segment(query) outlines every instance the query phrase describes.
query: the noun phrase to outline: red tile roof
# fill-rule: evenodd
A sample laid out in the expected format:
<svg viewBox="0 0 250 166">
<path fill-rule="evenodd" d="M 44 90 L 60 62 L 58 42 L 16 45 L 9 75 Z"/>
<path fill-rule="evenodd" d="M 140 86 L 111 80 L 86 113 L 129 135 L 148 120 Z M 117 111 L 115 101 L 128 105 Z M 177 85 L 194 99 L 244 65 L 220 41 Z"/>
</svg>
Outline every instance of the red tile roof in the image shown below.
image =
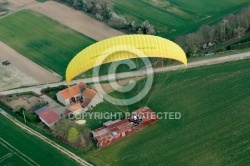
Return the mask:
<svg viewBox="0 0 250 166">
<path fill-rule="evenodd" d="M 108 128 L 110 132 L 114 132 L 118 133 L 118 134 L 128 130 L 132 128 L 133 126 L 131 123 L 130 124 L 128 119 L 123 119 L 125 120 L 122 120 L 118 122 L 112 124 L 106 127 Z"/>
<path fill-rule="evenodd" d="M 82 104 L 83 107 L 87 107 L 91 100 L 92 99 L 86 98 L 85 98 Z"/>
<path fill-rule="evenodd" d="M 82 82 L 81 82 L 77 84 L 67 88 L 59 92 L 61 95 L 65 100 L 77 95 L 81 93 L 80 88 L 81 87 L 85 87 L 86 89 L 86 84 Z"/>
<path fill-rule="evenodd" d="M 80 103 L 78 103 L 73 105 L 70 107 L 71 112 L 72 111 L 73 112 L 77 110 L 82 109 L 82 107 Z"/>
<path fill-rule="evenodd" d="M 154 123 L 158 120 L 156 114 L 146 107 L 133 111 L 133 115 L 139 115 L 142 117 L 142 121 L 137 125 L 136 125 L 131 121 L 130 123 L 130 120 L 134 117 L 132 116 L 128 119 L 112 121 L 107 121 L 109 122 L 104 123 L 104 127 L 99 128 L 93 131 L 92 132 L 92 133 L 94 137 L 97 141 L 99 147 L 103 147 L 108 145 L 124 137 L 129 135 L 142 129 L 146 126 L 148 126 Z"/>
<path fill-rule="evenodd" d="M 83 91 L 82 96 L 87 97 L 85 98 L 93 99 L 97 92 L 88 88 L 86 88 L 84 92 Z"/>
<path fill-rule="evenodd" d="M 82 104 L 83 107 L 87 107 L 88 105 L 97 93 L 97 92 L 88 88 L 86 88 L 84 92 L 83 91 L 82 96 L 86 97 L 85 98 Z"/>
<path fill-rule="evenodd" d="M 39 117 L 44 120 L 47 124 L 52 124 L 54 122 L 58 121 L 61 117 L 52 110 L 53 109 L 48 108 L 48 109 L 44 111 L 39 114 Z"/>
<path fill-rule="evenodd" d="M 108 129 L 104 127 L 102 127 L 97 129 L 93 132 L 92 132 L 94 137 L 100 142 L 105 142 L 105 141 L 113 139 L 113 134 L 112 136 L 109 130 L 108 132 Z"/>
</svg>

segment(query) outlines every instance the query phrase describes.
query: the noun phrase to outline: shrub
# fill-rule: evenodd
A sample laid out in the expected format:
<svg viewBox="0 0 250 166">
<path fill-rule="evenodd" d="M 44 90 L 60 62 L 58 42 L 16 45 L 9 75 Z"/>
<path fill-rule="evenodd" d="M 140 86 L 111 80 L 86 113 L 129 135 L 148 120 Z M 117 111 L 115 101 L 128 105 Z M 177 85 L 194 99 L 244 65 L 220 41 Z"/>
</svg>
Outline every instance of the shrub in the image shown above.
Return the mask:
<svg viewBox="0 0 250 166">
<path fill-rule="evenodd" d="M 25 119 L 30 122 L 35 122 L 39 121 L 39 119 L 37 115 L 29 113 L 23 106 L 16 106 L 18 107 L 14 109 L 16 109 L 16 113 L 21 117 L 24 118 L 25 115 Z"/>
<path fill-rule="evenodd" d="M 110 18 L 108 22 L 109 25 L 115 28 L 121 29 L 126 28 L 126 27 L 128 24 L 126 19 L 125 18 L 125 17 L 120 16 L 115 13 L 116 12 L 111 12 L 110 14 Z"/>
<path fill-rule="evenodd" d="M 67 140 L 71 143 L 72 143 L 76 142 L 79 138 L 79 130 L 78 132 L 77 128 L 73 127 L 70 127 L 68 131 L 68 135 Z"/>
</svg>

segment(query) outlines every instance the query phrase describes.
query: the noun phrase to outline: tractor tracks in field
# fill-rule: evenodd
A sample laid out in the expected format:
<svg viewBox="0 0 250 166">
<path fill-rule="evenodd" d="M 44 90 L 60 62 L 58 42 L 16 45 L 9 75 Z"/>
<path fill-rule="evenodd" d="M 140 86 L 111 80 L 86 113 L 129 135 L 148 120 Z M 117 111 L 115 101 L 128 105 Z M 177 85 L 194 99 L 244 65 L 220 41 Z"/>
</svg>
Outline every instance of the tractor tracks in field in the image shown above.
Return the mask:
<svg viewBox="0 0 250 166">
<path fill-rule="evenodd" d="M 70 158 L 74 160 L 81 165 L 86 166 L 91 166 L 91 164 L 86 161 L 73 153 L 59 145 L 46 137 L 32 129 L 23 124 L 14 118 L 4 111 L 5 110 L 0 109 L 0 114 L 1 114 L 15 124 L 30 134 L 35 136 L 39 138 L 52 146 L 61 152 L 66 155 Z"/>
</svg>

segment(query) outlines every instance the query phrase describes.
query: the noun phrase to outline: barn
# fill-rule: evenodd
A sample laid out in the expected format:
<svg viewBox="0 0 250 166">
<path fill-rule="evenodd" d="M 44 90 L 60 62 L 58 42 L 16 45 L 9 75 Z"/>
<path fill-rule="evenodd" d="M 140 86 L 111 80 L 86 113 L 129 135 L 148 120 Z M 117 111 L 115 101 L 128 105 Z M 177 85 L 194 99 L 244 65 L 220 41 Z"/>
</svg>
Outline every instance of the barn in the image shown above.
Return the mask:
<svg viewBox="0 0 250 166">
<path fill-rule="evenodd" d="M 126 119 L 120 120 L 110 121 L 103 123 L 103 127 L 97 129 L 93 131 L 92 130 L 93 137 L 97 144 L 97 146 L 101 148 L 132 134 L 142 129 L 147 126 L 151 125 L 157 121 L 158 120 L 156 115 L 152 110 L 147 107 L 144 107 L 139 109 L 132 112 L 132 116 Z"/>
</svg>

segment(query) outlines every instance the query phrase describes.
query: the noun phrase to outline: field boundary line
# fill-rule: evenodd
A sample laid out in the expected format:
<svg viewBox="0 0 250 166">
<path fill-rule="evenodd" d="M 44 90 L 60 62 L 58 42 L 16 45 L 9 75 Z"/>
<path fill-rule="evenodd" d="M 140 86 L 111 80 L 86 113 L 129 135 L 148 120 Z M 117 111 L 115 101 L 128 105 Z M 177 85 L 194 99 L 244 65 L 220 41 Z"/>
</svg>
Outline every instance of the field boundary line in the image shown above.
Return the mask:
<svg viewBox="0 0 250 166">
<path fill-rule="evenodd" d="M 2 109 L 0 107 L 0 114 L 1 114 L 8 119 L 21 128 L 32 135 L 33 135 L 39 138 L 45 142 L 49 144 L 61 152 L 75 161 L 80 164 L 86 166 L 92 166 L 92 165 L 83 159 L 73 153 L 51 140 L 39 133 L 25 125 L 20 122 L 13 117 L 11 116 Z"/>
<path fill-rule="evenodd" d="M 0 163 L 5 160 L 8 159 L 8 158 L 13 156 L 13 153 L 7 153 L 7 154 L 1 157 L 0 159 Z"/>
<path fill-rule="evenodd" d="M 34 164 L 40 166 L 38 165 L 40 164 L 38 164 L 23 153 L 21 152 L 6 141 L 1 138 L 0 139 L 0 144 L 2 145 L 10 151 L 16 155 L 27 163 L 32 166 Z M 30 160 L 30 162 L 28 161 L 26 160 Z M 33 164 L 31 164 L 32 162 Z"/>
</svg>

